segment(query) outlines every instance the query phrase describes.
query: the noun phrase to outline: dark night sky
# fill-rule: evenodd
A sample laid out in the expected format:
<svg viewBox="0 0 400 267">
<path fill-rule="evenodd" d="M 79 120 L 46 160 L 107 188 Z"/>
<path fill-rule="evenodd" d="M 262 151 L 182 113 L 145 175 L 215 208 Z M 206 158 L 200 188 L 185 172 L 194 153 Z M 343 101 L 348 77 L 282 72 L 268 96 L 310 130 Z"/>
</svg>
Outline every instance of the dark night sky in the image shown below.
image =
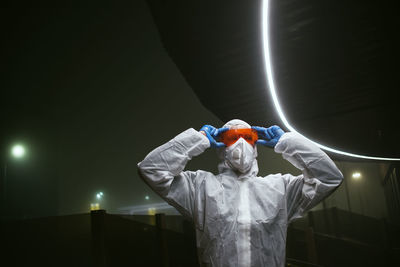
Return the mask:
<svg viewBox="0 0 400 267">
<path fill-rule="evenodd" d="M 167 141 L 185 129 L 192 127 L 198 129 L 205 123 L 221 126 L 222 122 L 202 106 L 163 48 L 148 8 L 144 1 L 133 1 L 130 6 L 120 7 L 40 8 L 2 8 L 0 16 L 2 37 L 1 84 L 1 130 L 0 134 L 2 162 L 8 164 L 7 203 L 7 217 L 30 217 L 87 212 L 96 192 L 101 191 L 105 192 L 104 207 L 111 212 L 117 212 L 120 207 L 161 201 L 137 176 L 136 165 L 150 150 Z M 269 164 L 261 165 L 260 174 L 279 172 L 298 172 L 269 149 L 259 149 L 259 158 Z M 188 169 L 203 169 L 216 171 L 216 155 L 211 149 L 189 164 Z M 8 157 L 9 146 L 16 142 L 23 142 L 28 148 L 27 158 L 18 162 Z M 149 202 L 144 199 L 145 195 L 151 196 Z"/>
<path fill-rule="evenodd" d="M 8 161 L 7 203 L 9 216 L 13 217 L 64 214 L 87 212 L 96 192 L 102 190 L 105 194 L 104 207 L 113 212 L 120 207 L 145 203 L 144 196 L 148 194 L 155 203 L 160 201 L 137 176 L 136 165 L 149 151 L 189 127 L 199 128 L 206 123 L 220 125 L 221 121 L 204 109 L 164 51 L 148 9 L 144 1 L 136 1 L 127 7 L 49 8 L 1 9 L 1 24 L 3 36 L 1 66 L 2 70 L 1 143 L 3 162 Z M 15 142 L 23 142 L 29 150 L 27 157 L 22 161 L 17 162 L 6 157 L 10 145 Z M 198 159 L 200 166 L 216 170 L 216 156 L 211 151 Z"/>
<path fill-rule="evenodd" d="M 149 191 L 136 177 L 136 164 L 151 149 L 188 127 L 200 127 L 205 119 L 218 120 L 202 107 L 167 57 L 160 43 L 147 7 L 143 1 L 136 1 L 127 7 L 51 8 L 2 9 L 2 102 L 2 150 L 5 155 L 9 145 L 16 141 L 24 142 L 29 149 L 28 157 L 22 162 L 9 161 L 8 203 L 15 214 L 22 214 L 73 213 L 86 211 L 96 192 L 102 190 L 106 193 L 107 205 L 111 209 L 140 202 Z M 196 110 L 196 116 L 191 116 L 191 110 Z"/>
</svg>

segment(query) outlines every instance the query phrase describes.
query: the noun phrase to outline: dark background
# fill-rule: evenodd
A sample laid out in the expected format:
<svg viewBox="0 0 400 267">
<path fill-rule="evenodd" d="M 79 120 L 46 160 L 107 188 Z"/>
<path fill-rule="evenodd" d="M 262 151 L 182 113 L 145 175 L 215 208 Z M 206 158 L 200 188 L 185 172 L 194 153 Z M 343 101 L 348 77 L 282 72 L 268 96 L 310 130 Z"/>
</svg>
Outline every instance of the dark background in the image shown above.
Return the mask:
<svg viewBox="0 0 400 267">
<path fill-rule="evenodd" d="M 163 49 L 147 5 L 144 1 L 136 1 L 123 6 L 42 7 L 24 7 L 2 8 L 0 25 L 2 34 L 1 51 L 1 129 L 0 133 L 2 170 L 8 165 L 6 191 L 4 218 L 24 218 L 88 212 L 91 203 L 96 202 L 95 194 L 101 191 L 105 194 L 100 206 L 110 212 L 117 212 L 120 207 L 153 203 L 162 201 L 138 178 L 136 165 L 150 150 L 172 138 L 183 130 L 192 127 L 198 129 L 205 123 L 221 126 L 222 122 L 203 107 Z M 202 168 L 216 171 L 217 160 L 214 151 L 208 151 L 188 167 L 193 169 Z M 10 156 L 11 145 L 22 142 L 28 151 L 24 159 L 16 160 Z"/>
<path fill-rule="evenodd" d="M 227 6 L 184 2 L 136 1 L 123 6 L 37 7 L 1 7 L 1 83 L 0 140 L 2 172 L 7 164 L 7 184 L 2 183 L 4 218 L 23 218 L 88 212 L 90 203 L 96 202 L 95 195 L 101 191 L 105 194 L 101 206 L 111 212 L 117 212 L 123 207 L 162 202 L 137 176 L 136 165 L 152 149 L 190 127 L 197 129 L 207 123 L 220 127 L 225 120 L 237 117 L 259 125 L 281 124 L 271 105 L 262 69 L 259 16 L 259 3 L 235 2 Z M 380 83 L 396 88 L 394 59 L 388 57 L 393 48 L 392 35 L 395 27 L 391 24 L 382 31 L 377 27 L 372 35 L 373 41 L 387 46 L 371 46 L 371 53 L 365 51 L 365 57 L 372 57 L 370 65 L 348 72 L 352 65 L 335 63 L 339 51 L 347 51 L 341 58 L 353 61 L 358 52 L 357 41 L 350 31 L 359 24 L 350 24 L 367 18 L 370 11 L 380 15 L 367 23 L 367 27 L 385 16 L 391 20 L 390 13 L 378 13 L 383 9 L 372 9 L 371 2 L 361 6 L 350 5 L 339 25 L 333 24 L 343 10 L 330 4 L 322 12 L 309 0 L 302 6 L 283 0 L 280 5 L 274 7 L 278 32 L 274 33 L 279 86 L 282 90 L 282 100 L 291 120 L 305 133 L 343 149 L 360 147 L 353 152 L 366 152 L 378 156 L 397 156 L 399 151 L 391 141 L 397 116 L 394 95 L 380 87 Z M 259 149 L 260 171 L 261 175 L 277 172 L 299 172 L 269 149 Z M 188 168 L 216 171 L 217 160 L 214 152 L 209 150 L 189 164 Z M 9 148 L 16 142 L 26 145 L 27 153 L 25 159 L 17 160 L 10 157 Z M 317 15 L 318 19 L 302 32 L 288 30 L 292 25 Z M 327 61 L 343 70 L 339 76 L 332 67 L 324 74 L 312 72 L 314 68 L 322 69 Z M 357 99 L 370 99 L 373 107 L 365 114 Z M 331 44 L 329 53 L 321 55 L 330 40 L 344 37 L 348 38 Z M 347 175 L 371 162 L 348 166 Z M 350 104 L 340 107 L 325 100 L 340 99 Z M 379 181 L 377 165 L 373 165 L 373 178 L 373 184 Z M 303 91 L 311 84 L 328 91 Z M 322 59 L 316 64 L 309 63 L 308 56 Z M 162 27 L 169 29 L 175 25 L 181 26 L 174 32 L 164 31 Z M 331 29 L 318 26 L 321 22 L 331 23 Z M 330 116 L 337 106 L 338 110 L 335 119 Z M 312 105 L 301 106 L 302 101 L 311 101 Z M 304 14 L 293 22 L 288 18 L 296 18 L 295 14 Z M 368 133 L 357 130 L 358 126 L 368 129 Z M 367 140 L 375 141 L 372 146 L 364 145 Z M 193 33 L 200 34 L 187 42 Z M 182 62 L 189 62 L 189 71 Z M 287 42 L 297 36 L 294 43 Z M 289 62 L 302 62 L 294 66 Z M 278 18 L 279 12 L 287 15 Z M 381 194 L 378 199 L 384 206 Z M 357 13 L 359 7 L 364 13 Z"/>
</svg>

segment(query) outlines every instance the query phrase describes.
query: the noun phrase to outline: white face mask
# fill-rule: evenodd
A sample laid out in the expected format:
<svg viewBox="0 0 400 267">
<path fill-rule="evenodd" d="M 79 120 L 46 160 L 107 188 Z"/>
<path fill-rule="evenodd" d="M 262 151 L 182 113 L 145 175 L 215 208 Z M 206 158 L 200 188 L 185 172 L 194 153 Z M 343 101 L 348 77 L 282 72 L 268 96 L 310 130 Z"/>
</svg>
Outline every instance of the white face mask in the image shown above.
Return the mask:
<svg viewBox="0 0 400 267">
<path fill-rule="evenodd" d="M 253 146 L 246 142 L 243 138 L 238 138 L 240 139 L 230 146 L 225 149 L 225 159 L 228 165 L 233 169 L 238 171 L 242 173 L 249 171 L 256 157 L 255 148 L 254 150 Z"/>
</svg>

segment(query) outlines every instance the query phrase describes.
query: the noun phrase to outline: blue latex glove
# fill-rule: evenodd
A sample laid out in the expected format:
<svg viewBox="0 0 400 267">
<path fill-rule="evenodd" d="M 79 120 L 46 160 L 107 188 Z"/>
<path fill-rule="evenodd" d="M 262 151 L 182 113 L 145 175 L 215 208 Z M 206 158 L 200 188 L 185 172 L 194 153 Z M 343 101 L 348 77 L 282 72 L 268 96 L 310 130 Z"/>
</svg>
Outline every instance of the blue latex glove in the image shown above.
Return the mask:
<svg viewBox="0 0 400 267">
<path fill-rule="evenodd" d="M 218 129 L 210 125 L 205 125 L 199 130 L 205 132 L 207 138 L 209 139 L 211 147 L 217 148 L 221 147 L 225 147 L 225 144 L 221 142 L 217 142 L 216 140 L 220 134 L 230 129 L 228 128 L 220 128 Z"/>
<path fill-rule="evenodd" d="M 278 142 L 280 138 L 285 132 L 278 126 L 275 125 L 268 128 L 253 126 L 252 128 L 256 130 L 258 134 L 258 140 L 255 144 L 260 144 L 265 146 L 274 147 Z"/>
</svg>

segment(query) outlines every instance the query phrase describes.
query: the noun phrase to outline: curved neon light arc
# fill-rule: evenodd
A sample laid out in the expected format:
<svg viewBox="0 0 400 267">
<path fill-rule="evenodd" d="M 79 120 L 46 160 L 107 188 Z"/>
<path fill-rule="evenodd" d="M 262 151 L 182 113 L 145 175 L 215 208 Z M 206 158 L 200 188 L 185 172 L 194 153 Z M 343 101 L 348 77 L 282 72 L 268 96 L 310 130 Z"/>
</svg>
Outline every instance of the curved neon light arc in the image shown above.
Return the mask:
<svg viewBox="0 0 400 267">
<path fill-rule="evenodd" d="M 269 0 L 263 0 L 262 9 L 262 23 L 263 45 L 264 59 L 265 63 L 266 75 L 267 81 L 274 104 L 276 110 L 280 118 L 287 129 L 293 132 L 298 132 L 289 123 L 285 116 L 277 96 L 275 84 L 273 77 L 273 73 L 271 56 L 270 51 L 270 43 L 269 36 L 270 38 L 269 25 Z M 311 141 L 317 145 L 322 149 L 334 153 L 357 158 L 374 160 L 395 161 L 400 161 L 400 158 L 392 158 L 378 157 L 362 155 L 341 151 L 318 143 L 314 141 L 309 139 Z"/>
</svg>

